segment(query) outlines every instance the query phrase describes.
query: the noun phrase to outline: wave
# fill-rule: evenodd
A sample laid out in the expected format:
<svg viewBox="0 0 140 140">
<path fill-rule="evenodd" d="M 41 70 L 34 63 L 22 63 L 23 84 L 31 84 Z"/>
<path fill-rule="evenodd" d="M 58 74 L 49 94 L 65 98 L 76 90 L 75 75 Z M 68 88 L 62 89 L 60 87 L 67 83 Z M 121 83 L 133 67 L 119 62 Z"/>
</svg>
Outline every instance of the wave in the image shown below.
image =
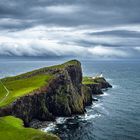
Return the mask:
<svg viewBox="0 0 140 140">
<path fill-rule="evenodd" d="M 56 126 L 56 123 L 54 122 L 50 122 L 52 123 L 48 123 L 47 127 L 41 129 L 41 131 L 47 132 L 54 131 Z"/>
<path fill-rule="evenodd" d="M 85 121 L 90 120 L 101 116 L 101 114 L 88 114 L 86 113 L 85 115 L 81 117 L 81 120 L 87 120 Z"/>
<path fill-rule="evenodd" d="M 105 93 L 99 96 L 108 96 L 110 95 L 106 92 L 103 92 Z"/>
<path fill-rule="evenodd" d="M 112 85 L 113 89 L 115 89 L 119 88 L 119 85 Z"/>
<path fill-rule="evenodd" d="M 112 82 L 114 80 L 109 78 L 104 78 L 109 82 Z"/>
<path fill-rule="evenodd" d="M 57 126 L 57 125 L 64 124 L 65 124 L 66 120 L 70 118 L 70 117 L 60 117 L 56 118 L 56 121 L 54 122 L 48 122 L 47 126 L 46 127 L 41 129 L 42 131 L 46 132 L 50 132 L 55 130 Z M 71 118 L 72 118 L 73 117 L 71 117 Z"/>
<path fill-rule="evenodd" d="M 104 104 L 100 103 L 94 103 L 96 104 L 92 103 L 94 104 L 91 106 L 92 109 L 96 107 L 97 108 L 103 107 L 101 106 Z"/>
<path fill-rule="evenodd" d="M 94 105 L 93 103 L 92 109 L 93 109 L 97 108 L 97 112 L 101 113 L 99 114 L 109 115 L 109 111 L 104 107 L 102 103 L 98 103 Z"/>
<path fill-rule="evenodd" d="M 58 117 L 56 120 L 56 124 L 62 124 L 66 122 L 66 120 L 70 118 L 70 117 Z M 72 118 L 73 117 L 71 117 L 71 118 Z"/>
</svg>

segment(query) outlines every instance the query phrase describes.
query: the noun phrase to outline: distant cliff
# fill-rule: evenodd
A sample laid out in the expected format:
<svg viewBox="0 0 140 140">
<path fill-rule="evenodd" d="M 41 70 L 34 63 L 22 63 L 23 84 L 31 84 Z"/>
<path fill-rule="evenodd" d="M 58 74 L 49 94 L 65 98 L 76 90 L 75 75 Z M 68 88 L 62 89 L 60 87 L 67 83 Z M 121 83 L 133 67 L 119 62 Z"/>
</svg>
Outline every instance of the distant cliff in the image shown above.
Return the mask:
<svg viewBox="0 0 140 140">
<path fill-rule="evenodd" d="M 112 85 L 111 85 L 106 81 L 104 77 L 94 77 L 96 78 L 88 77 L 83 77 L 83 83 L 87 88 L 88 86 L 91 91 L 92 95 L 94 95 L 103 94 L 102 88 L 103 89 L 112 88 Z"/>
<path fill-rule="evenodd" d="M 28 74 L 24 74 L 21 76 L 17 76 L 16 79 L 21 78 L 29 78 L 39 74 L 49 75 L 53 75 L 53 78 L 49 80 L 49 82 L 45 85 L 21 97 L 16 99 L 15 101 L 11 103 L 6 106 L 0 108 L 0 116 L 12 115 L 22 119 L 24 122 L 27 127 L 33 119 L 37 119 L 43 121 L 48 120 L 46 121 L 53 120 L 54 120 L 56 116 L 70 116 L 76 114 L 83 114 L 85 111 L 85 107 L 92 104 L 92 96 L 94 93 L 98 94 L 102 93 L 101 89 L 109 87 L 110 86 L 106 84 L 105 78 L 101 83 L 101 81 L 96 84 L 82 84 L 82 73 L 81 64 L 78 60 L 73 60 L 68 62 L 61 65 L 41 69 L 30 72 Z"/>
</svg>

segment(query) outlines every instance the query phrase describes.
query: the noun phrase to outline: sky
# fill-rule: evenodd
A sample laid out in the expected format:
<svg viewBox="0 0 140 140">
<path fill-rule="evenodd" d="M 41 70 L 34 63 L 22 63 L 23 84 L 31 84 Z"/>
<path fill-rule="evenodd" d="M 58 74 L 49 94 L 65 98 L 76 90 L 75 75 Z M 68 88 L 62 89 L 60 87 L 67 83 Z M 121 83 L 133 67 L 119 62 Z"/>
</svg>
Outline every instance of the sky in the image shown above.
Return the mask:
<svg viewBox="0 0 140 140">
<path fill-rule="evenodd" d="M 0 57 L 31 57 L 60 58 L 70 58 L 93 59 L 140 59 L 140 0 L 72 0 L 6 0 L 1 0 L 0 3 Z"/>
</svg>

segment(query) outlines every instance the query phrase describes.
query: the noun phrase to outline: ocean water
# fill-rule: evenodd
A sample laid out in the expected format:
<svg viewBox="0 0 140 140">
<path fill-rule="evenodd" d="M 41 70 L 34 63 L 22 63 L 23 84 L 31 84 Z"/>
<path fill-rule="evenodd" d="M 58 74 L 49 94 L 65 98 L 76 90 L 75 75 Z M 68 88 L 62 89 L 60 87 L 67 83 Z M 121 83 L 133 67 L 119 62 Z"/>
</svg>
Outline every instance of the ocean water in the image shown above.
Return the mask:
<svg viewBox="0 0 140 140">
<path fill-rule="evenodd" d="M 103 72 L 105 77 L 113 86 L 113 88 L 106 91 L 104 91 L 104 95 L 96 96 L 99 101 L 93 103 L 93 105 L 86 108 L 87 111 L 85 115 L 81 116 L 74 116 L 70 118 L 57 118 L 56 122 L 51 122 L 46 126 L 39 128 L 43 131 L 51 132 L 60 136 L 64 140 L 140 140 L 140 61 L 82 61 L 83 73 L 85 75 L 93 76 L 99 73 Z M 24 72 L 38 68 L 55 64 L 61 63 L 63 61 L 40 61 L 42 60 L 35 61 L 23 60 L 25 61 L 18 60 L 20 61 L 14 60 L 10 61 L 4 60 L 0 60 L 0 77 L 15 75 Z"/>
</svg>

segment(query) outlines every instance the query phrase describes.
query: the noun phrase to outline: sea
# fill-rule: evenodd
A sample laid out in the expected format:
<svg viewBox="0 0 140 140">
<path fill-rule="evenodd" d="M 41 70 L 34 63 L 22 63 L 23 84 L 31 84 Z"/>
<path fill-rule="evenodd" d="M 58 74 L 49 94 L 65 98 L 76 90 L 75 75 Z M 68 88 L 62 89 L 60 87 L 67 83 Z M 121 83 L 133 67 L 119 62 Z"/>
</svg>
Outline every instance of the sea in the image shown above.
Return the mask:
<svg viewBox="0 0 140 140">
<path fill-rule="evenodd" d="M 86 60 L 82 60 L 83 76 L 94 76 L 102 72 L 107 81 L 114 87 L 104 91 L 104 95 L 93 96 L 99 100 L 95 102 L 90 106 L 86 108 L 86 113 L 80 116 L 64 117 L 57 118 L 55 122 L 48 122 L 47 125 L 44 125 L 39 128 L 43 131 L 52 133 L 57 135 L 63 140 L 140 140 L 140 60 L 129 60 L 131 61 L 126 60 L 102 61 Z M 15 60 L 17 59 L 12 60 L 8 60 L 0 59 L 0 76 L 1 78 L 5 77 L 12 76 L 32 70 L 39 68 L 53 65 L 58 64 L 64 62 L 64 60 L 50 60 Z"/>
</svg>

